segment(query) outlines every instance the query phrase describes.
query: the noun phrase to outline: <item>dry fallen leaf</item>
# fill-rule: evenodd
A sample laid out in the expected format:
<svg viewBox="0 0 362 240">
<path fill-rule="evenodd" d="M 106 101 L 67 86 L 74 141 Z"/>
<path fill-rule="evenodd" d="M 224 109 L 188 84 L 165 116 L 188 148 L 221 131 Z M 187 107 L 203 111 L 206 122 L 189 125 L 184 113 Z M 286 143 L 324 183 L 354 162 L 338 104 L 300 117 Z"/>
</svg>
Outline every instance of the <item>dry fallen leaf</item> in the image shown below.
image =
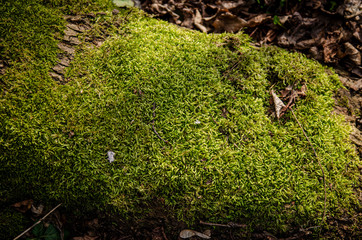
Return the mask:
<svg viewBox="0 0 362 240">
<path fill-rule="evenodd" d="M 298 91 L 298 95 L 305 97 L 306 96 L 307 88 L 305 84 L 301 87 L 301 89 L 302 90 Z"/>
<path fill-rule="evenodd" d="M 196 8 L 196 11 L 194 21 L 194 25 L 198 28 L 199 28 L 200 31 L 207 33 L 207 31 L 206 27 L 202 25 L 202 17 L 199 11 Z"/>
<path fill-rule="evenodd" d="M 273 103 L 274 101 L 276 115 L 279 120 L 280 117 L 281 110 L 284 106 L 285 108 L 285 105 L 280 99 L 274 92 L 272 89 L 271 92 L 273 99 Z"/>
<path fill-rule="evenodd" d="M 33 200 L 31 199 L 27 199 L 29 200 L 23 200 L 25 201 L 18 202 L 12 205 L 14 207 L 20 212 L 24 213 L 28 211 L 32 206 L 33 204 Z"/>
<path fill-rule="evenodd" d="M 181 231 L 179 237 L 185 239 L 190 238 L 196 236 L 197 236 L 204 239 L 211 239 L 211 237 L 203 233 L 198 232 L 193 230 L 186 229 Z M 208 234 L 209 234 L 209 232 L 205 232 Z M 211 233 L 210 234 L 211 236 Z"/>
<path fill-rule="evenodd" d="M 358 66 L 361 65 L 361 55 L 358 49 L 355 48 L 351 43 L 347 42 L 345 44 L 344 42 L 345 50 L 345 51 L 347 55 L 354 64 Z"/>
<path fill-rule="evenodd" d="M 215 32 L 221 33 L 222 32 L 230 32 L 234 33 L 239 31 L 248 24 L 247 23 L 244 19 L 243 19 L 234 15 L 233 14 L 229 12 L 225 12 L 225 13 L 220 14 L 212 24 L 212 25 L 215 29 Z"/>
<path fill-rule="evenodd" d="M 268 21 L 271 21 L 272 19 L 272 17 L 267 14 L 261 14 L 254 17 L 247 21 L 246 27 L 252 27 L 250 28 L 258 26 Z"/>
<path fill-rule="evenodd" d="M 203 233 L 208 236 L 211 237 L 211 231 L 212 230 L 208 229 L 203 232 Z"/>
<path fill-rule="evenodd" d="M 33 204 L 31 207 L 31 211 L 36 215 L 40 215 L 42 214 L 44 209 L 44 205 L 41 204 L 37 207 L 36 208 Z"/>
</svg>

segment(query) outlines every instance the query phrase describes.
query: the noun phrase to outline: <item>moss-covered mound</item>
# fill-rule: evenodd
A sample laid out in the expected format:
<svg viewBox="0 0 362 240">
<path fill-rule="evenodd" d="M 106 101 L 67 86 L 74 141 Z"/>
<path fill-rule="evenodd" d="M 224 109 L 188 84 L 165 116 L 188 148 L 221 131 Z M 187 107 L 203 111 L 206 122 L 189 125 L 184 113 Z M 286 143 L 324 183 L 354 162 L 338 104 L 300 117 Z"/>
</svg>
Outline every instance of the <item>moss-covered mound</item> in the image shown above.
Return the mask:
<svg viewBox="0 0 362 240">
<path fill-rule="evenodd" d="M 290 112 L 279 121 L 271 114 L 273 107 L 269 101 L 271 88 L 277 91 L 292 85 L 296 88 L 307 85 L 307 97 L 299 100 L 293 108 L 316 150 L 326 175 L 327 193 L 327 216 L 332 216 L 346 210 L 352 212 L 357 200 L 352 193 L 356 179 L 354 169 L 356 158 L 348 139 L 349 129 L 341 117 L 332 113 L 334 91 L 340 87 L 337 77 L 327 73 L 323 67 L 299 54 L 293 54 L 277 48 L 253 48 L 245 35 L 209 35 L 183 29 L 136 13 L 122 12 L 120 16 L 114 16 L 108 11 L 106 16 L 98 16 L 94 22 L 122 20 L 120 28 L 111 30 L 115 33 L 99 48 L 82 48 L 68 70 L 67 78 L 71 80 L 67 85 L 59 85 L 47 74 L 56 61 L 56 41 L 51 37 L 65 25 L 57 9 L 47 7 L 42 16 L 55 19 L 54 27 L 43 30 L 44 46 L 37 45 L 29 50 L 31 54 L 20 56 L 2 77 L 0 101 L 0 154 L 2 184 L 0 189 L 1 199 L 28 194 L 39 200 L 57 201 L 69 206 L 90 210 L 96 208 L 115 210 L 124 216 L 141 217 L 152 211 L 154 206 L 165 206 L 178 219 L 192 222 L 199 219 L 217 222 L 243 222 L 253 226 L 274 227 L 283 231 L 288 226 L 313 224 L 321 220 L 324 207 L 324 188 L 321 170 L 310 146 Z M 107 158 L 107 151 L 115 152 L 114 162 L 110 163 Z M 36 55 L 37 48 L 46 51 L 46 55 Z"/>
</svg>

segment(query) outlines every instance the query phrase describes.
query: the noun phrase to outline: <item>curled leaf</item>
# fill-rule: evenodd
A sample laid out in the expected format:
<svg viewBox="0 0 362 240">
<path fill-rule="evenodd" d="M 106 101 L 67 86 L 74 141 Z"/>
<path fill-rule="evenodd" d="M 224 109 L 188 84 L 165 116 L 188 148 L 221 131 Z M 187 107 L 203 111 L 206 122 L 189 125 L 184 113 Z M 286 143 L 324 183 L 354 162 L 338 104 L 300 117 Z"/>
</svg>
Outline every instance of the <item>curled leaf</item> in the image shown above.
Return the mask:
<svg viewBox="0 0 362 240">
<path fill-rule="evenodd" d="M 203 233 L 198 232 L 193 230 L 186 229 L 181 231 L 179 237 L 185 239 L 190 238 L 196 236 L 197 236 L 204 239 L 211 239 L 211 237 L 210 236 Z M 211 236 L 211 233 L 210 234 Z"/>
<path fill-rule="evenodd" d="M 271 91 L 271 95 L 272 93 L 273 100 L 275 107 L 275 112 L 278 119 L 280 118 L 281 109 L 284 107 L 285 107 L 285 105 L 275 93 L 272 89 Z"/>
<path fill-rule="evenodd" d="M 207 28 L 203 25 L 202 24 L 202 17 L 199 11 L 196 8 L 196 11 L 194 19 L 194 25 L 201 31 L 207 33 Z"/>
</svg>

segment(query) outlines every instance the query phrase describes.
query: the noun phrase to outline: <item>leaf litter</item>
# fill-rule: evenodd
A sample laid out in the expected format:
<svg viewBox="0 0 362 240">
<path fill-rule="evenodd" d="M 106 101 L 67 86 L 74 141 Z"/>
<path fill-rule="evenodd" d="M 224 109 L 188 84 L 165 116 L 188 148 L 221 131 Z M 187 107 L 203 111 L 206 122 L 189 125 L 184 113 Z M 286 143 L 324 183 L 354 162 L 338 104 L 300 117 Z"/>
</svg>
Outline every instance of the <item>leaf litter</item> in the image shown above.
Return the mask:
<svg viewBox="0 0 362 240">
<path fill-rule="evenodd" d="M 274 0 L 264 1 L 246 1 L 242 0 L 232 1 L 218 1 L 214 0 L 208 1 L 192 1 L 174 0 L 170 1 L 154 0 L 144 0 L 140 2 L 142 9 L 160 18 L 184 27 L 196 29 L 205 32 L 214 32 L 219 33 L 244 31 L 261 44 L 267 43 L 275 44 L 281 47 L 298 50 L 320 61 L 333 66 L 341 66 L 358 76 L 362 77 L 361 59 L 362 27 L 362 3 L 358 0 L 349 0 L 333 2 L 325 0 L 290 1 L 278 1 Z"/>
</svg>

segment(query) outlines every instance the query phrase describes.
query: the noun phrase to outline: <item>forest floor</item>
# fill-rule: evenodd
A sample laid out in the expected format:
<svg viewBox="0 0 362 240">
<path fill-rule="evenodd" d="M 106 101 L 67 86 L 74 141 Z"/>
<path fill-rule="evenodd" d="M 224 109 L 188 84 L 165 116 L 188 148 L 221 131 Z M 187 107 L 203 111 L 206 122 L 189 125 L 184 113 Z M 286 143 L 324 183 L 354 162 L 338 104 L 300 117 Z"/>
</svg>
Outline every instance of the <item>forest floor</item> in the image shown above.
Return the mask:
<svg viewBox="0 0 362 240">
<path fill-rule="evenodd" d="M 142 9 L 160 18 L 184 27 L 199 30 L 205 32 L 238 32 L 241 28 L 255 40 L 255 45 L 273 44 L 294 51 L 300 51 L 310 57 L 335 68 L 346 89 L 340 89 L 336 98 L 335 112 L 346 115 L 346 119 L 353 127 L 351 139 L 355 145 L 360 157 L 362 157 L 362 82 L 361 51 L 362 47 L 361 8 L 360 1 L 347 1 L 334 5 L 329 1 L 285 1 L 283 6 L 278 5 L 275 1 L 268 1 L 262 6 L 255 3 L 249 4 L 241 1 L 141 1 Z M 100 212 L 85 217 L 69 211 L 65 208 L 60 207 L 43 222 L 55 226 L 65 236 L 67 231 L 72 232 L 75 240 L 120 239 L 142 239 L 163 240 L 174 239 L 186 227 L 185 223 L 169 218 L 166 210 L 160 208 L 160 216 L 139 222 L 123 222 L 118 219 Z M 68 80 L 64 77 L 66 68 L 70 66 L 73 59 L 75 50 L 81 42 L 76 38 L 79 34 L 92 29 L 91 20 L 97 15 L 104 15 L 103 11 L 96 14 L 81 14 L 65 15 L 64 18 L 67 22 L 66 29 L 58 47 L 64 52 L 58 55 L 59 63 L 54 66 L 50 74 L 53 79 L 61 84 L 66 84 Z M 311 233 L 311 229 L 297 229 L 281 236 L 275 236 L 261 229 L 251 232 L 244 231 L 241 226 L 234 224 L 220 226 L 216 223 L 208 224 L 202 223 L 194 227 L 201 232 L 208 229 L 212 229 L 212 239 L 313 239 L 317 236 Z M 332 238 L 355 239 L 361 236 L 361 231 L 355 232 L 355 224 L 362 221 L 362 212 L 356 215 L 335 219 L 327 219 L 329 228 L 320 228 L 319 238 Z M 30 200 L 26 200 L 13 205 L 16 209 L 30 219 L 39 219 L 45 212 L 39 204 Z M 87 34 L 85 40 L 90 43 L 90 47 L 100 47 L 109 34 L 104 28 L 98 28 L 95 35 Z M 0 73 L 4 72 L 8 65 L 6 60 L 0 59 Z M 355 189 L 359 196 L 362 203 L 362 189 Z M 112 14 L 117 15 L 119 11 L 115 9 Z M 197 237 L 192 237 L 188 239 L 202 239 Z M 52 208 L 47 206 L 47 211 Z"/>
</svg>

